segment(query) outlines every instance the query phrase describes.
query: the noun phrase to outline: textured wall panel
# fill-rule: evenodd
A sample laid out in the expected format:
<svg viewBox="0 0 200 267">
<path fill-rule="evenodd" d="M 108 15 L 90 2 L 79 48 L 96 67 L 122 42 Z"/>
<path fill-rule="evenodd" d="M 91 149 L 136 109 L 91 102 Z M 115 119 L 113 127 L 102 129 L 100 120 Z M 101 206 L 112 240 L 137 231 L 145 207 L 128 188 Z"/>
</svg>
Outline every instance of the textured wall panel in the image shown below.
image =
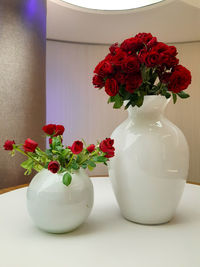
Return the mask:
<svg viewBox="0 0 200 267">
<path fill-rule="evenodd" d="M 0 115 L 0 183 L 0 188 L 26 183 L 30 178 L 23 176 L 24 171 L 19 165 L 24 156 L 18 156 L 11 159 L 7 152 L 1 149 L 5 139 L 13 139 L 18 143 L 23 143 L 25 138 L 29 137 L 36 141 L 42 146 L 44 146 L 44 140 L 42 137 L 41 128 L 45 121 L 45 59 L 46 37 L 46 0 L 1 0 L 0 3 Z"/>
</svg>

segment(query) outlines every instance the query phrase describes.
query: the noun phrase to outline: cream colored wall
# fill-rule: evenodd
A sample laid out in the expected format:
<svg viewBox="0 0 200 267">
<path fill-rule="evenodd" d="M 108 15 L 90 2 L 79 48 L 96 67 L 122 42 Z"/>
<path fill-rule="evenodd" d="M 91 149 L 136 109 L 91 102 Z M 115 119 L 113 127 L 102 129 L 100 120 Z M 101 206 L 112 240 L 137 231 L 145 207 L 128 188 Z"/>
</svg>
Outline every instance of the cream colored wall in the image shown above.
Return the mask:
<svg viewBox="0 0 200 267">
<path fill-rule="evenodd" d="M 191 97 L 186 100 L 178 101 L 175 106 L 172 102 L 169 105 L 166 114 L 168 118 L 178 126 L 184 133 L 186 137 L 189 144 L 190 152 L 190 161 L 189 180 L 193 182 L 200 182 L 200 62 L 200 42 L 193 42 L 195 43 L 175 44 L 179 52 L 180 64 L 184 65 L 191 71 L 192 75 L 192 83 L 187 91 Z"/>
<path fill-rule="evenodd" d="M 88 143 L 92 143 L 109 136 L 118 124 L 126 118 L 127 114 L 123 109 L 119 110 L 113 110 L 111 105 L 107 103 L 107 97 L 103 90 L 94 89 L 91 82 L 93 74 L 92 73 L 95 66 L 108 52 L 108 46 L 98 45 L 79 44 L 49 41 L 47 41 L 47 122 L 63 123 L 66 127 L 66 131 L 64 135 L 64 140 L 66 144 L 71 144 L 73 140 L 77 140 L 83 137 Z M 200 42 L 196 43 L 176 44 L 182 64 L 186 66 L 191 70 L 193 78 L 192 84 L 188 90 L 192 97 L 187 100 L 179 101 L 176 105 L 170 104 L 167 111 L 167 116 L 181 128 L 186 136 L 190 146 L 191 158 L 189 180 L 195 182 L 200 181 L 200 167 L 199 163 L 200 139 L 200 119 L 198 115 L 200 108 L 198 100 L 200 84 L 200 69 L 199 65 L 200 59 Z M 90 175 L 106 175 L 108 170 L 103 166 L 99 166 Z"/>
</svg>

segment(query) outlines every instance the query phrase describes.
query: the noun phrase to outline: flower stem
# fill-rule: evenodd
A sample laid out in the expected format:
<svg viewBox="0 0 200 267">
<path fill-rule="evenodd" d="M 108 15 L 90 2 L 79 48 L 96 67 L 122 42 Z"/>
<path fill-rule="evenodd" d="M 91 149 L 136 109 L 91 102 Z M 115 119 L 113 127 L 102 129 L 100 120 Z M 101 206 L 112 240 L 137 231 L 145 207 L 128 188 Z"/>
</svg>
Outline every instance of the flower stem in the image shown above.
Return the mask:
<svg viewBox="0 0 200 267">
<path fill-rule="evenodd" d="M 29 154 L 26 153 L 19 148 L 17 147 L 14 149 L 16 150 L 22 154 L 30 158 L 35 162 L 40 165 L 40 166 L 44 168 L 44 166 Z"/>
</svg>

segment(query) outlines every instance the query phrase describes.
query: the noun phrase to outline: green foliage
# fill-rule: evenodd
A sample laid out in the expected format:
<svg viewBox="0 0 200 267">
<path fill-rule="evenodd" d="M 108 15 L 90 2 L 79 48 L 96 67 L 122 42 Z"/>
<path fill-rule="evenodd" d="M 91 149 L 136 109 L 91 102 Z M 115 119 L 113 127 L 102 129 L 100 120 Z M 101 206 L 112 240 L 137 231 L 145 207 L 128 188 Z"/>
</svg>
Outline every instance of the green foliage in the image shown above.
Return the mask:
<svg viewBox="0 0 200 267">
<path fill-rule="evenodd" d="M 191 96 L 183 91 L 179 92 L 177 95 L 181 98 L 187 98 Z"/>
<path fill-rule="evenodd" d="M 71 184 L 72 178 L 71 174 L 68 172 L 64 174 L 63 177 L 63 184 L 67 186 L 69 186 Z"/>
<path fill-rule="evenodd" d="M 17 151 L 28 157 L 28 159 L 20 164 L 26 170 L 25 175 L 30 175 L 33 169 L 39 172 L 44 168 L 48 169 L 49 163 L 53 161 L 57 162 L 59 164 L 59 168 L 58 173 L 61 174 L 63 173 L 63 184 L 69 186 L 71 182 L 72 178 L 72 174 L 80 169 L 80 168 L 92 170 L 95 168 L 97 163 L 102 163 L 107 164 L 105 163 L 109 160 L 105 157 L 105 153 L 102 152 L 99 147 L 99 142 L 93 152 L 89 153 L 86 148 L 87 148 L 86 142 L 83 142 L 84 146 L 83 150 L 78 154 L 73 154 L 71 150 L 63 145 L 61 136 L 52 137 L 52 142 L 49 148 L 44 151 L 37 147 L 34 152 L 23 152 L 23 145 L 14 145 L 13 150 L 9 153 L 13 155 Z M 114 100 L 116 104 L 117 102 L 116 97 Z"/>
</svg>

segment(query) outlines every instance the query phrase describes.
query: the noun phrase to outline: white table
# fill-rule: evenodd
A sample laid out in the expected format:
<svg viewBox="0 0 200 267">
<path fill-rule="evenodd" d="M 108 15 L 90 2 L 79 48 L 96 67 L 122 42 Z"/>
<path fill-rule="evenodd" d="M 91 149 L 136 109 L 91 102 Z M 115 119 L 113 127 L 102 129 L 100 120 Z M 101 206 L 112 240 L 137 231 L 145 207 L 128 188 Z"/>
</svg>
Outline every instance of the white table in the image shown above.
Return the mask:
<svg viewBox="0 0 200 267">
<path fill-rule="evenodd" d="M 46 233 L 39 230 L 34 226 L 27 213 L 26 208 L 26 188 L 20 189 L 4 194 L 0 195 L 0 266 L 3 267 L 200 267 L 200 186 L 187 184 L 186 188 L 175 218 L 168 224 L 156 226 L 145 226 L 132 223 L 122 218 L 120 215 L 109 180 L 105 178 L 93 178 L 95 194 L 95 201 L 93 210 L 87 222 L 74 232 L 59 235 Z"/>
</svg>

